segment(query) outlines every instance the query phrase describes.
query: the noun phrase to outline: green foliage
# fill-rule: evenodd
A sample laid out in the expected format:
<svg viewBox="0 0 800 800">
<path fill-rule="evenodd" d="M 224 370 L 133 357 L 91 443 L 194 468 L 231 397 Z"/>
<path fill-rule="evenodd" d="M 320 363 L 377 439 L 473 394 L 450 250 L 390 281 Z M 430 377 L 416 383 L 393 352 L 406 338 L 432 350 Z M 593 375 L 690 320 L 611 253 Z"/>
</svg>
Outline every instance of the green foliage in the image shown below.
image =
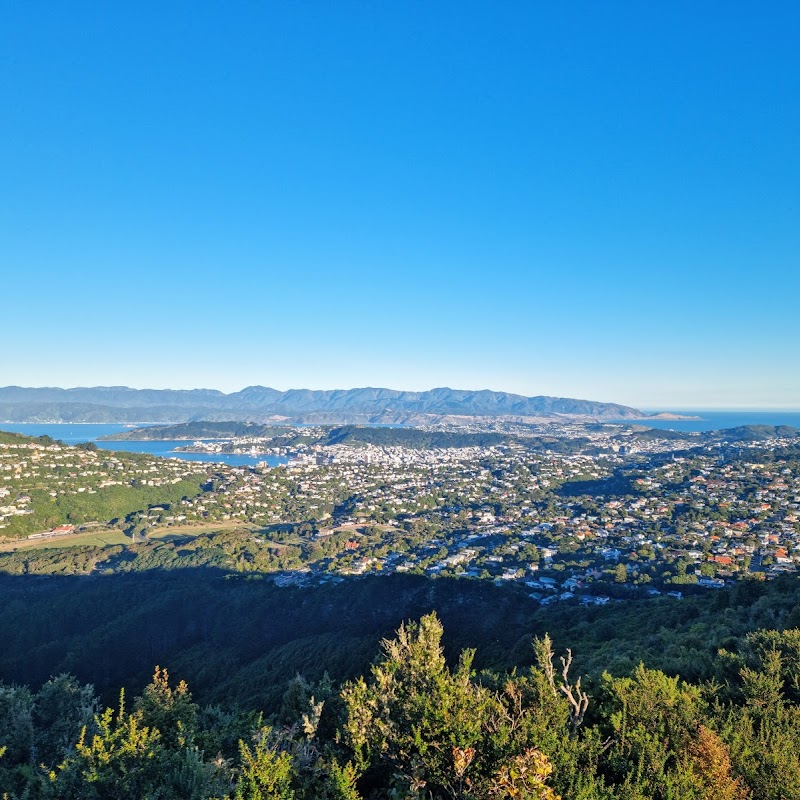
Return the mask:
<svg viewBox="0 0 800 800">
<path fill-rule="evenodd" d="M 463 589 L 433 598 L 430 587 L 448 586 L 411 579 L 358 582 L 320 592 L 258 587 L 253 591 L 248 581 L 219 578 L 197 583 L 196 575 L 186 575 L 187 594 L 180 592 L 181 580 L 173 574 L 168 583 L 128 575 L 116 594 L 97 594 L 120 578 L 68 582 L 72 606 L 65 595 L 51 596 L 45 585 L 18 595 L 8 590 L 0 619 L 4 643 L 18 653 L 33 650 L 32 664 L 55 654 L 54 644 L 34 645 L 32 630 L 10 620 L 36 619 L 37 601 L 48 611 L 52 631 L 72 624 L 81 637 L 70 641 L 71 659 L 79 649 L 86 663 L 107 674 L 117 662 L 148 660 L 153 641 L 175 639 L 171 662 L 172 673 L 197 675 L 200 697 L 213 698 L 221 704 L 200 708 L 184 683 L 159 668 L 131 706 L 99 712 L 93 690 L 66 674 L 46 681 L 39 690 L 0 683 L 0 791 L 16 799 L 140 797 L 160 800 L 233 800 L 234 797 L 288 797 L 296 800 L 386 800 L 406 796 L 425 800 L 493 800 L 501 797 L 562 797 L 564 800 L 800 800 L 800 629 L 765 629 L 726 638 L 726 649 L 707 653 L 713 614 L 717 624 L 790 618 L 797 601 L 790 583 L 741 595 L 750 605 L 732 606 L 708 599 L 708 614 L 693 603 L 660 603 L 651 607 L 648 634 L 635 632 L 632 606 L 590 610 L 566 609 L 538 618 L 522 613 L 519 619 L 575 636 L 582 649 L 559 658 L 550 636 L 500 639 L 521 609 L 517 603 L 498 605 L 512 595 L 477 583 L 471 595 Z M 591 633 L 618 647 L 636 647 L 637 636 L 653 635 L 656 623 L 661 648 L 683 653 L 684 664 L 707 652 L 704 674 L 689 681 L 644 663 L 621 671 L 619 661 L 599 682 L 577 670 L 584 643 L 592 643 Z M 373 637 L 363 632 L 369 616 L 384 612 L 400 589 L 418 607 L 433 602 L 455 621 L 447 637 L 437 615 L 425 614 L 383 640 L 379 658 L 365 677 L 357 676 L 373 652 Z M 85 635 L 92 616 L 105 604 L 112 620 L 125 619 L 130 628 L 101 623 L 104 639 Z M 458 646 L 483 631 L 479 652 Z M 481 650 L 488 650 L 493 659 L 475 670 Z M 352 676 L 340 691 L 325 670 L 336 677 Z M 178 631 L 196 629 L 196 640 L 178 639 Z M 133 630 L 147 633 L 143 639 L 131 642 Z M 309 635 L 301 647 L 298 625 Z M 595 649 L 594 662 L 611 650 Z M 424 596 L 412 592 L 415 585 L 427 588 Z M 236 661 L 251 651 L 251 663 Z"/>
<path fill-rule="evenodd" d="M 314 685 L 299 675 L 287 689 L 281 710 L 284 726 L 264 724 L 259 714 L 240 714 L 196 706 L 184 681 L 172 686 L 166 670 L 157 667 L 152 679 L 128 711 L 121 692 L 118 707 L 96 714 L 93 691 L 66 674 L 50 680 L 35 694 L 25 687 L 0 685 L 0 785 L 8 798 L 52 800 L 108 800 L 127 797 L 143 800 L 386 800 L 399 797 L 432 800 L 635 800 L 795 800 L 800 797 L 800 710 L 796 700 L 799 630 L 753 632 L 737 652 L 718 655 L 729 681 L 693 684 L 639 664 L 628 677 L 604 676 L 596 698 L 589 698 L 571 674 L 571 651 L 557 663 L 549 636 L 534 641 L 534 666 L 519 673 L 473 672 L 473 651 L 464 650 L 451 668 L 442 649 L 443 628 L 436 615 L 428 614 L 381 642 L 381 655 L 368 676 L 348 682 L 341 691 L 341 706 L 328 678 Z M 576 704 L 588 713 L 576 723 Z M 335 712 L 323 723 L 327 705 Z"/>
<path fill-rule="evenodd" d="M 48 765 L 56 765 L 77 741 L 82 729 L 90 727 L 97 709 L 97 701 L 91 685 L 81 685 L 72 675 L 62 674 L 47 681 L 34 696 L 33 711 L 33 721 L 36 732 L 36 763 Z"/>
<path fill-rule="evenodd" d="M 382 659 L 372 670 L 371 681 L 361 679 L 345 686 L 342 694 L 347 712 L 345 735 L 360 768 L 365 771 L 367 785 L 385 775 L 390 789 L 413 797 L 423 789 L 434 797 L 457 799 L 493 796 L 528 797 L 549 797 L 543 782 L 550 772 L 547 757 L 529 747 L 524 712 L 518 707 L 516 692 L 496 693 L 472 680 L 472 651 L 463 651 L 453 672 L 447 666 L 441 646 L 442 627 L 435 615 L 423 616 L 418 624 L 402 625 L 395 639 L 382 641 Z"/>
<path fill-rule="evenodd" d="M 662 798 L 672 800 L 687 796 L 687 780 L 684 755 L 705 713 L 705 708 L 700 690 L 674 677 L 639 665 L 630 678 L 614 678 L 604 675 L 604 689 L 609 698 L 605 709 L 613 736 L 618 743 L 607 763 L 610 777 L 633 797 Z"/>
<path fill-rule="evenodd" d="M 123 692 L 121 694 L 117 713 L 109 708 L 95 718 L 95 733 L 90 733 L 84 727 L 73 752 L 51 775 L 52 795 L 60 800 L 75 798 L 110 798 L 114 796 L 145 797 L 152 795 L 159 780 L 160 732 L 142 725 L 138 715 L 126 713 Z"/>
<path fill-rule="evenodd" d="M 753 800 L 785 798 L 800 799 L 800 708 L 797 695 L 800 630 L 774 631 L 764 630 L 755 632 L 747 637 L 739 655 L 730 659 L 738 668 L 739 684 L 734 686 L 734 697 L 740 702 L 726 709 L 722 734 L 730 749 L 732 763 L 752 792 Z"/>
<path fill-rule="evenodd" d="M 190 480 L 183 480 L 159 486 L 137 484 L 103 487 L 91 492 L 60 494 L 53 498 L 44 490 L 31 491 L 33 501 L 32 514 L 13 518 L 3 531 L 4 535 L 18 537 L 45 530 L 61 524 L 80 525 L 87 522 L 106 522 L 116 519 L 123 519 L 138 512 L 146 512 L 149 506 L 177 503 L 184 497 L 194 497 L 201 493 L 200 483 Z"/>
<path fill-rule="evenodd" d="M 26 761 L 31 757 L 33 749 L 33 713 L 34 709 L 33 696 L 28 687 L 14 685 L 10 686 L 0 685 L 0 744 L 4 749 L 7 761 L 21 762 Z"/>
<path fill-rule="evenodd" d="M 292 765 L 289 755 L 285 752 L 279 752 L 275 744 L 270 741 L 270 729 L 264 728 L 255 734 L 253 748 L 240 741 L 240 753 L 241 767 L 234 800 L 293 800 L 295 794 L 291 787 Z"/>
<path fill-rule="evenodd" d="M 175 689 L 169 686 L 169 676 L 167 670 L 156 666 L 152 681 L 145 689 L 141 697 L 137 699 L 134 708 L 144 726 L 160 731 L 166 744 L 175 747 L 182 747 L 192 743 L 197 720 L 198 708 L 192 701 L 186 682 L 181 680 Z"/>
<path fill-rule="evenodd" d="M 96 715 L 92 727 L 84 725 L 74 749 L 68 750 L 62 763 L 49 774 L 48 796 L 58 800 L 74 800 L 132 797 L 156 800 L 202 800 L 230 785 L 222 762 L 207 762 L 194 743 L 197 711 L 183 682 L 173 689 L 169 686 L 167 672 L 156 667 L 153 681 L 134 705 L 134 711 L 127 713 L 122 692 L 117 712 L 108 707 L 102 714 Z"/>
</svg>

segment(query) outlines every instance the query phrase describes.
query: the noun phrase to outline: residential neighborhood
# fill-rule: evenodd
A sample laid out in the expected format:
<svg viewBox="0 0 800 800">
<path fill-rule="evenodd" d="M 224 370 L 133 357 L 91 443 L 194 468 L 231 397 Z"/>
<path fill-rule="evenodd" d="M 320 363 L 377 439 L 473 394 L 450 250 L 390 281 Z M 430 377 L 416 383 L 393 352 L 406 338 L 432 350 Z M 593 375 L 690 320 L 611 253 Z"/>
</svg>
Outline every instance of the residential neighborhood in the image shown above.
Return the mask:
<svg viewBox="0 0 800 800">
<path fill-rule="evenodd" d="M 115 530 L 138 547 L 175 528 L 186 552 L 219 527 L 226 568 L 264 572 L 283 584 L 299 584 L 397 572 L 493 581 L 520 587 L 541 604 L 568 602 L 602 604 L 618 600 L 712 590 L 742 578 L 762 580 L 797 570 L 800 559 L 800 437 L 701 442 L 692 437 L 631 439 L 620 445 L 625 428 L 548 424 L 548 435 L 557 432 L 559 445 L 552 451 L 528 448 L 523 437 L 499 445 L 438 448 L 338 444 L 296 448 L 285 453 L 286 464 L 236 467 L 35 440 L 0 442 L 0 535 L 19 560 L 23 542 L 58 538 L 65 544 L 87 530 Z M 233 442 L 232 447 L 264 448 L 263 443 Z"/>
</svg>

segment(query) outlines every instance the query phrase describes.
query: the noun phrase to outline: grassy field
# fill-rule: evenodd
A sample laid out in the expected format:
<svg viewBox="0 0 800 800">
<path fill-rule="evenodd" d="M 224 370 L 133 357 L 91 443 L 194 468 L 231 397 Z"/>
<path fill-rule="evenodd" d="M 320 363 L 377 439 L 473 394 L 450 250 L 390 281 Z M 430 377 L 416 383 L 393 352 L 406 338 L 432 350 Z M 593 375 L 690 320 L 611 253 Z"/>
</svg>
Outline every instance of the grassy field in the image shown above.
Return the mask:
<svg viewBox="0 0 800 800">
<path fill-rule="evenodd" d="M 88 546 L 127 545 L 131 543 L 130 537 L 118 530 L 104 530 L 102 531 L 90 531 L 46 539 L 33 540 L 23 539 L 11 542 L 0 543 L 0 552 L 10 552 L 22 549 L 54 549 L 75 546 Z M 240 527 L 249 527 L 233 520 L 220 522 L 195 525 L 169 526 L 158 528 L 149 533 L 148 538 L 160 540 L 169 540 L 175 538 L 184 539 L 206 533 Z"/>
<path fill-rule="evenodd" d="M 240 521 L 232 520 L 218 521 L 220 522 L 166 526 L 157 528 L 148 533 L 148 538 L 155 539 L 164 538 L 168 538 L 174 535 L 197 535 L 214 531 L 228 530 L 235 528 L 252 528 L 252 526 Z"/>
<path fill-rule="evenodd" d="M 54 549 L 72 546 L 102 546 L 116 544 L 125 544 L 130 542 L 130 538 L 121 531 L 113 530 L 109 531 L 91 531 L 63 536 L 50 539 L 31 540 L 23 539 L 17 542 L 9 542 L 0 544 L 0 552 L 9 552 L 21 549 Z"/>
</svg>

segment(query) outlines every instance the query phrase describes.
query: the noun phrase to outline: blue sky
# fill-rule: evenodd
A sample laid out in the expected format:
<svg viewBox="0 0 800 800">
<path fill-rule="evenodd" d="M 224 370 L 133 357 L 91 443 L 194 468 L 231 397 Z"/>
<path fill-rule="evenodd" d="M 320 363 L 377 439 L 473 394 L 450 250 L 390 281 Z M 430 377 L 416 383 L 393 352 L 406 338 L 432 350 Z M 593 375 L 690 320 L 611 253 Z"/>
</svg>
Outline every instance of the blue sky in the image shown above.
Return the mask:
<svg viewBox="0 0 800 800">
<path fill-rule="evenodd" d="M 257 383 L 283 389 L 373 386 L 420 389 L 443 385 L 590 398 L 654 408 L 745 407 L 800 408 L 800 62 L 796 54 L 800 7 L 795 3 L 585 3 L 363 2 L 4 3 L 0 14 L 0 384 L 240 388 Z"/>
</svg>

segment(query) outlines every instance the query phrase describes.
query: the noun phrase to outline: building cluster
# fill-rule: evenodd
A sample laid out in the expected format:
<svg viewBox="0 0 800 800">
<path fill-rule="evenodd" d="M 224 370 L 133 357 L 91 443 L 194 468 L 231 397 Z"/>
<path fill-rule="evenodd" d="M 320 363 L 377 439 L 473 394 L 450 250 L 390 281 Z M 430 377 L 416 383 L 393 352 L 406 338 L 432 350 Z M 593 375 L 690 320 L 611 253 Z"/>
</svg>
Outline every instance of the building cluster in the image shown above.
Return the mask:
<svg viewBox="0 0 800 800">
<path fill-rule="evenodd" d="M 145 486 L 156 489 L 185 480 L 201 480 L 206 476 L 207 466 L 187 461 L 133 456 L 127 453 L 76 447 L 56 443 L 15 442 L 0 444 L 0 537 L 15 538 L 23 534 L 29 535 L 51 532 L 66 521 L 58 519 L 60 506 L 65 505 L 63 498 L 84 497 L 83 505 L 90 508 L 93 501 L 101 501 L 105 491 L 115 487 Z M 42 531 L 40 521 L 52 518 L 56 521 Z M 69 531 L 54 531 L 62 534 Z"/>
<path fill-rule="evenodd" d="M 432 576 L 448 575 L 515 583 L 542 603 L 569 601 L 601 604 L 618 597 L 712 589 L 743 576 L 769 577 L 798 569 L 800 555 L 800 439 L 754 441 L 733 446 L 723 441 L 699 447 L 690 439 L 632 441 L 630 448 L 608 431 L 566 426 L 559 432 L 572 447 L 534 450 L 518 440 L 490 447 L 416 448 L 336 445 L 299 450 L 285 466 L 234 467 L 63 446 L 35 444 L 0 445 L 0 537 L 23 529 L 14 521 L 66 495 L 97 494 L 115 487 L 159 487 L 190 479 L 202 486 L 173 503 L 152 503 L 138 512 L 137 521 L 143 529 L 176 524 L 239 522 L 259 532 L 255 544 L 292 549 L 294 567 L 279 578 L 284 582 L 308 582 L 369 573 L 416 572 Z M 48 531 L 71 522 L 58 518 Z M 29 536 L 46 532 L 24 529 Z"/>
</svg>

